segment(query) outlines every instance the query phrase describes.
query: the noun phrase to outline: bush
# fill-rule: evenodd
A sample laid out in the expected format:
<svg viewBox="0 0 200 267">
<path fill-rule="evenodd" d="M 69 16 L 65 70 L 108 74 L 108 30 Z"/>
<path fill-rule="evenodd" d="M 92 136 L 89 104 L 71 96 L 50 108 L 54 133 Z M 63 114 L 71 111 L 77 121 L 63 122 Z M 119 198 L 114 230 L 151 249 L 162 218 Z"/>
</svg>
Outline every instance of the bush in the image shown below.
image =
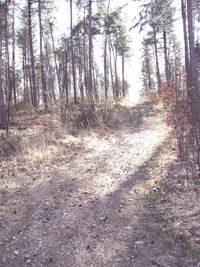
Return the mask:
<svg viewBox="0 0 200 267">
<path fill-rule="evenodd" d="M 17 136 L 5 135 L 1 135 L 0 140 L 0 157 L 6 157 L 11 155 L 17 152 L 21 152 L 21 139 L 20 137 L 16 135 Z"/>
<path fill-rule="evenodd" d="M 92 105 L 82 104 L 82 103 L 77 105 L 71 106 L 69 108 L 68 113 L 66 117 L 67 118 L 66 121 L 68 125 L 69 129 L 74 130 L 79 130 L 89 128 L 94 128 L 100 125 L 101 119 L 98 115 L 93 106 Z"/>
</svg>

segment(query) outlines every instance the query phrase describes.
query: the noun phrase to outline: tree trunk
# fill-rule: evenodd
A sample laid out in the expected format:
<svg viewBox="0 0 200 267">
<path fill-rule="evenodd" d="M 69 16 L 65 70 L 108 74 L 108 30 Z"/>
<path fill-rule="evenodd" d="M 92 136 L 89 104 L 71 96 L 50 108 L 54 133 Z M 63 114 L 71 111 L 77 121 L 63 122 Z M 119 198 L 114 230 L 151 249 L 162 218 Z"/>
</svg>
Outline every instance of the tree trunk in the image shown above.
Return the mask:
<svg viewBox="0 0 200 267">
<path fill-rule="evenodd" d="M 56 70 L 56 74 L 58 83 L 60 98 L 62 94 L 61 85 L 60 77 L 59 72 L 57 61 L 56 55 L 55 44 L 53 34 L 53 24 L 51 23 L 49 24 L 50 28 L 50 32 L 52 44 L 53 49 L 54 61 L 55 66 Z"/>
<path fill-rule="evenodd" d="M 113 54 L 114 65 L 115 77 L 115 84 L 114 82 L 115 90 L 115 98 L 118 99 L 119 95 L 118 77 L 117 64 L 117 48 L 115 44 L 115 50 L 111 41 L 110 45 L 111 43 L 111 47 Z"/>
<path fill-rule="evenodd" d="M 88 90 L 88 71 L 87 56 L 87 51 L 88 51 L 86 43 L 86 25 L 85 10 L 85 6 L 84 8 L 84 25 L 83 40 L 83 53 L 84 53 L 83 57 L 84 57 L 83 61 L 84 61 L 83 63 L 84 67 L 83 65 L 84 71 L 84 83 L 86 95 L 87 96 L 89 95 Z"/>
<path fill-rule="evenodd" d="M 152 87 L 151 76 L 150 69 L 150 65 L 149 58 L 147 58 L 147 69 L 148 83 L 148 87 L 147 85 L 148 89 L 147 94 L 148 96 L 150 91 L 151 91 Z"/>
<path fill-rule="evenodd" d="M 93 64 L 92 49 L 93 51 L 92 36 L 92 0 L 89 0 L 89 9 L 88 13 L 89 25 L 88 30 L 89 46 L 88 45 L 89 52 L 88 50 L 89 56 L 89 71 L 88 84 L 88 88 L 89 96 L 91 103 L 93 100 L 93 74 L 92 72 Z"/>
<path fill-rule="evenodd" d="M 82 59 L 81 42 L 81 37 L 79 34 L 78 39 L 78 62 L 79 78 L 79 86 L 81 98 L 81 101 L 85 100 L 84 99 L 84 92 L 83 77 L 83 70 L 84 72 L 83 68 Z"/>
<path fill-rule="evenodd" d="M 169 65 L 168 57 L 167 46 L 167 34 L 166 30 L 163 30 L 163 37 L 164 49 L 164 53 L 165 69 L 165 77 L 166 81 L 169 81 L 170 80 Z"/>
<path fill-rule="evenodd" d="M 126 95 L 125 82 L 125 58 L 123 53 L 122 56 L 122 91 L 123 99 Z"/>
<path fill-rule="evenodd" d="M 186 5 L 185 0 L 181 0 L 182 17 L 183 23 L 184 42 L 185 52 L 185 67 L 187 74 L 187 85 L 189 88 L 189 74 L 190 70 L 189 63 L 189 53 L 188 42 L 187 25 L 186 7 Z"/>
<path fill-rule="evenodd" d="M 38 105 L 37 95 L 36 88 L 36 82 L 35 65 L 35 61 L 33 47 L 33 42 L 32 25 L 32 16 L 31 12 L 32 4 L 32 0 L 28 0 L 28 22 L 29 40 L 29 46 L 30 54 L 31 72 L 31 85 L 32 103 L 34 107 L 37 107 Z"/>
<path fill-rule="evenodd" d="M 70 0 L 70 31 L 71 47 L 71 56 L 72 68 L 73 84 L 74 96 L 74 100 L 75 104 L 78 102 L 77 97 L 76 79 L 76 73 L 75 64 L 74 53 L 73 34 L 73 9 L 72 0 Z"/>
<path fill-rule="evenodd" d="M 10 111 L 12 98 L 12 87 L 11 72 L 10 61 L 9 44 L 8 40 L 9 36 L 8 21 L 8 4 L 6 1 L 5 10 L 5 47 L 6 61 L 6 65 L 7 83 L 8 101 L 7 109 L 7 113 L 6 130 L 7 134 L 9 130 L 10 115 Z"/>
<path fill-rule="evenodd" d="M 198 89 L 197 78 L 197 64 L 195 56 L 195 51 L 194 38 L 194 34 L 193 15 L 193 1 L 191 0 L 187 0 L 187 12 L 188 28 L 189 46 L 190 62 L 189 81 L 190 84 L 189 84 L 192 89 L 193 87 L 196 93 L 197 93 Z"/>
<path fill-rule="evenodd" d="M 2 39 L 2 33 L 0 33 L 0 127 L 5 127 L 6 125 L 6 116 L 5 101 L 3 89 L 3 85 L 2 76 L 3 70 L 2 61 L 3 63 L 2 56 L 2 48 L 3 44 Z"/>
<path fill-rule="evenodd" d="M 68 54 L 67 47 L 65 47 L 65 64 L 64 73 L 65 87 L 66 103 L 66 105 L 68 105 L 69 99 L 69 90 L 68 75 Z"/>
<path fill-rule="evenodd" d="M 13 0 L 13 12 L 12 17 L 13 15 L 12 30 L 12 81 L 13 91 L 14 105 L 16 106 L 17 101 L 16 88 L 15 70 L 15 0 Z"/>
<path fill-rule="evenodd" d="M 112 88 L 113 98 L 115 98 L 115 91 L 114 80 L 113 73 L 112 60 L 111 45 L 111 39 L 109 42 L 109 58 L 110 68 L 111 80 Z"/>
<path fill-rule="evenodd" d="M 41 79 L 41 83 L 43 99 L 44 106 L 46 112 L 48 109 L 48 103 L 47 92 L 46 79 L 44 69 L 44 63 L 43 46 L 43 32 L 42 17 L 41 0 L 38 0 L 38 8 L 39 26 L 39 33 L 40 51 L 40 63 Z"/>
<path fill-rule="evenodd" d="M 157 80 L 158 88 L 162 87 L 161 86 L 161 79 L 160 72 L 159 63 L 158 54 L 157 39 L 155 27 L 156 26 L 152 25 L 153 32 L 154 44 L 155 51 L 156 65 L 156 72 Z"/>
<path fill-rule="evenodd" d="M 46 42 L 45 44 L 45 50 L 46 64 L 48 71 L 48 76 L 47 74 L 48 80 L 48 84 L 50 92 L 51 100 L 53 99 L 54 101 L 55 104 L 56 102 L 56 96 L 54 86 L 53 68 L 50 61 L 50 57 L 49 53 L 50 54 L 48 50 L 48 46 Z"/>
<path fill-rule="evenodd" d="M 105 94 L 105 98 L 107 101 L 108 95 L 109 82 L 108 75 L 109 75 L 108 72 L 108 65 L 107 61 L 108 63 L 107 51 L 107 47 L 108 41 L 107 43 L 109 29 L 109 25 L 108 27 L 108 29 L 106 24 L 107 22 L 109 13 L 110 5 L 110 0 L 108 0 L 107 13 L 106 12 L 105 27 L 105 32 L 104 49 L 104 80 Z"/>
</svg>

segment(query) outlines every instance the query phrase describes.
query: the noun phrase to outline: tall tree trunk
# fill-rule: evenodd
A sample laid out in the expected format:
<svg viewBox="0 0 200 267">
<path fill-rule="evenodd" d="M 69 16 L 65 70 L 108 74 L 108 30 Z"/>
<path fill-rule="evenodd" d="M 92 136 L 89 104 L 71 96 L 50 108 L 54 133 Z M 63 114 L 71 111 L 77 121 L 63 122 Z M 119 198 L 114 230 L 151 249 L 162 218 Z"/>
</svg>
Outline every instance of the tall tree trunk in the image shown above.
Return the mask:
<svg viewBox="0 0 200 267">
<path fill-rule="evenodd" d="M 109 57 L 110 69 L 111 79 L 112 89 L 113 97 L 114 99 L 116 94 L 115 93 L 114 79 L 113 74 L 112 59 L 112 55 L 111 51 L 112 53 L 111 48 L 111 40 L 109 40 Z"/>
<path fill-rule="evenodd" d="M 88 88 L 90 101 L 93 101 L 93 74 L 92 72 L 93 64 L 92 49 L 93 51 L 92 34 L 92 0 L 89 0 L 88 18 L 89 22 L 88 30 L 89 46 L 88 45 L 89 52 L 88 50 L 89 58 L 89 71 L 88 84 Z"/>
<path fill-rule="evenodd" d="M 23 100 L 25 103 L 26 99 L 26 90 L 27 92 L 26 83 L 26 76 L 25 65 L 26 64 L 25 61 L 26 56 L 25 58 L 24 48 L 23 47 L 22 54 L 22 58 L 23 56 L 22 60 L 22 64 L 23 78 L 23 92 L 24 90 L 23 96 Z"/>
<path fill-rule="evenodd" d="M 160 69 L 159 65 L 158 52 L 157 40 L 157 36 L 155 28 L 155 25 L 152 25 L 153 32 L 154 44 L 155 51 L 156 67 L 156 72 L 157 80 L 158 88 L 162 87 L 161 86 L 161 82 Z"/>
<path fill-rule="evenodd" d="M 168 57 L 167 46 L 167 33 L 165 29 L 163 29 L 163 37 L 164 49 L 164 53 L 165 69 L 165 77 L 166 81 L 169 81 L 170 80 L 169 65 Z"/>
<path fill-rule="evenodd" d="M 2 78 L 3 70 L 2 61 L 3 63 L 2 56 L 2 50 L 3 46 L 2 37 L 3 37 L 1 31 L 0 34 L 0 125 L 1 127 L 5 127 L 6 125 L 6 114 L 5 101 L 3 89 L 3 80 Z"/>
<path fill-rule="evenodd" d="M 78 62 L 79 78 L 79 86 L 81 98 L 81 101 L 85 100 L 84 99 L 84 92 L 83 77 L 83 70 L 84 72 L 83 68 L 82 59 L 81 42 L 81 37 L 79 34 L 78 39 L 78 54 L 79 52 L 78 58 Z"/>
<path fill-rule="evenodd" d="M 69 102 L 69 89 L 68 74 L 69 76 L 68 71 L 68 59 L 69 61 L 68 57 L 69 59 L 68 54 L 67 47 L 65 47 L 65 64 L 64 73 L 65 87 L 66 103 L 67 106 Z"/>
<path fill-rule="evenodd" d="M 181 0 L 182 17 L 183 23 L 184 42 L 185 54 L 185 66 L 187 74 L 187 84 L 188 88 L 190 86 L 189 83 L 189 74 L 190 70 L 189 63 L 189 53 L 188 42 L 187 25 L 186 7 L 186 5 L 185 0 Z"/>
<path fill-rule="evenodd" d="M 45 109 L 46 112 L 48 109 L 48 103 L 47 92 L 46 79 L 44 69 L 44 63 L 43 46 L 43 32 L 42 17 L 41 0 L 38 0 L 38 8 L 39 26 L 39 33 L 40 51 L 40 62 L 41 80 L 43 100 Z"/>
<path fill-rule="evenodd" d="M 73 9 L 72 0 L 70 0 L 70 31 L 71 47 L 71 54 L 72 70 L 73 82 L 74 98 L 74 102 L 76 103 L 78 102 L 77 97 L 76 79 L 76 72 L 75 65 L 74 52 L 73 35 Z"/>
<path fill-rule="evenodd" d="M 122 57 L 122 94 L 124 98 L 126 95 L 125 80 L 125 57 L 123 52 Z"/>
<path fill-rule="evenodd" d="M 88 90 L 88 71 L 87 56 L 88 52 L 86 51 L 88 51 L 86 43 L 86 25 L 85 10 L 85 6 L 84 9 L 84 26 L 83 39 L 83 43 L 84 63 L 83 61 L 84 67 L 83 65 L 84 71 L 84 81 L 85 91 L 87 96 L 89 95 Z"/>
<path fill-rule="evenodd" d="M 96 74 L 95 71 L 95 67 L 93 63 L 93 86 L 94 98 L 97 103 L 99 99 L 98 92 L 97 79 L 95 75 Z"/>
<path fill-rule="evenodd" d="M 147 58 L 147 70 L 148 82 L 147 89 L 148 87 L 147 94 L 148 96 L 150 91 L 151 91 L 152 87 L 151 75 L 150 70 L 150 65 L 149 58 Z"/>
<path fill-rule="evenodd" d="M 36 82 L 35 65 L 35 60 L 33 46 L 33 42 L 32 25 L 32 0 L 28 0 L 28 23 L 29 41 L 30 58 L 31 68 L 31 85 L 32 103 L 34 107 L 37 107 L 38 105 L 37 95 Z"/>
<path fill-rule="evenodd" d="M 110 0 L 108 0 L 107 10 L 106 14 L 105 25 L 105 32 L 104 49 L 104 80 L 105 94 L 105 98 L 107 101 L 108 95 L 109 82 L 108 75 L 109 75 L 108 72 L 108 63 L 107 48 L 108 40 L 107 42 L 108 37 L 109 27 L 107 24 L 108 22 L 108 18 L 110 7 Z"/>
<path fill-rule="evenodd" d="M 50 28 L 50 32 L 52 44 L 53 49 L 54 61 L 55 66 L 56 70 L 56 74 L 58 83 L 60 98 L 62 94 L 61 84 L 59 72 L 59 68 L 58 67 L 56 54 L 55 45 L 53 34 L 53 24 L 51 23 L 49 24 Z"/>
<path fill-rule="evenodd" d="M 197 64 L 195 56 L 195 52 L 194 37 L 194 33 L 193 14 L 193 1 L 191 0 L 187 0 L 187 12 L 188 28 L 189 46 L 190 63 L 190 67 L 189 76 L 190 87 L 194 88 L 197 94 L 198 89 L 197 78 Z"/>
<path fill-rule="evenodd" d="M 200 100 L 198 87 L 197 68 L 197 64 L 195 54 L 194 34 L 193 7 L 193 1 L 191 0 L 187 0 L 187 11 L 188 33 L 189 45 L 190 57 L 190 61 L 189 82 L 189 88 L 190 88 L 188 96 L 191 102 L 191 116 L 193 128 L 193 131 L 195 139 L 195 143 L 197 154 L 195 159 L 198 166 L 200 169 L 200 134 L 199 136 L 200 128 L 200 110 L 199 106 Z"/>
<path fill-rule="evenodd" d="M 107 71 L 108 73 L 107 68 L 108 70 L 107 64 L 107 60 L 108 62 L 107 57 L 107 34 L 106 34 L 104 42 L 104 80 L 105 100 L 109 99 L 108 98 L 108 79 L 107 75 L 108 77 L 107 73 L 108 75 Z"/>
<path fill-rule="evenodd" d="M 6 113 L 4 99 L 3 89 L 2 82 L 2 77 L 0 74 L 0 127 L 5 127 L 6 123 Z M 0 71 L 2 71 L 1 67 L 0 66 Z"/>
<path fill-rule="evenodd" d="M 118 83 L 119 85 L 118 78 L 117 63 L 117 49 L 116 44 L 114 49 L 113 45 L 111 41 L 110 45 L 111 43 L 111 47 L 113 54 L 114 65 L 115 77 L 115 85 L 114 83 L 115 87 L 115 98 L 117 99 L 119 96 L 119 88 Z"/>
<path fill-rule="evenodd" d="M 55 100 L 54 101 L 55 104 L 56 102 L 56 96 L 54 86 L 53 68 L 50 61 L 50 57 L 49 53 L 50 54 L 48 50 L 48 46 L 46 42 L 45 44 L 45 50 L 46 64 L 48 71 L 48 76 L 47 74 L 48 80 L 48 87 L 49 85 L 51 99 Z"/>
<path fill-rule="evenodd" d="M 12 17 L 13 15 L 12 30 L 12 81 L 13 91 L 14 103 L 15 107 L 17 102 L 16 87 L 15 70 L 15 62 L 16 64 L 15 55 L 15 0 L 13 0 L 13 4 L 12 2 L 13 8 L 13 12 Z"/>
<path fill-rule="evenodd" d="M 6 65 L 7 83 L 8 101 L 7 114 L 6 131 L 8 134 L 9 128 L 10 116 L 10 112 L 12 97 L 12 87 L 11 72 L 10 61 L 9 44 L 8 40 L 9 38 L 8 20 L 8 2 L 6 2 L 5 7 L 5 47 L 6 61 Z"/>
</svg>

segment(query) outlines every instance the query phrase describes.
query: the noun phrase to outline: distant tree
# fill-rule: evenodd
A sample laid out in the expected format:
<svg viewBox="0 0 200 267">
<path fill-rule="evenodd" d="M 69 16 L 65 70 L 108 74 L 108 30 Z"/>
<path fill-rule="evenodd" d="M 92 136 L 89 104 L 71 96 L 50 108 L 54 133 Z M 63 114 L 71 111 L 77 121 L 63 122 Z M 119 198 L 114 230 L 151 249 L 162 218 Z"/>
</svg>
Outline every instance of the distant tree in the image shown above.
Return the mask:
<svg viewBox="0 0 200 267">
<path fill-rule="evenodd" d="M 142 68 L 143 86 L 143 94 L 148 96 L 152 91 L 154 87 L 155 90 L 154 73 L 153 67 L 152 50 L 152 44 L 148 42 L 150 41 L 148 39 L 144 39 L 143 44 L 142 63 Z"/>
<path fill-rule="evenodd" d="M 151 0 L 142 5 L 142 9 L 139 15 L 139 19 L 137 23 L 132 27 L 139 27 L 141 32 L 146 26 L 150 26 L 151 30 L 148 33 L 148 37 L 154 45 L 155 54 L 156 70 L 157 84 L 158 88 L 160 87 L 162 82 L 161 79 L 161 75 L 159 59 L 159 36 L 162 36 L 163 44 L 163 48 L 165 67 L 165 79 L 168 80 L 170 79 L 168 49 L 168 40 L 173 30 L 173 24 L 174 20 L 175 10 L 172 5 L 173 1 L 171 0 L 164 1 L 162 0 Z"/>
</svg>

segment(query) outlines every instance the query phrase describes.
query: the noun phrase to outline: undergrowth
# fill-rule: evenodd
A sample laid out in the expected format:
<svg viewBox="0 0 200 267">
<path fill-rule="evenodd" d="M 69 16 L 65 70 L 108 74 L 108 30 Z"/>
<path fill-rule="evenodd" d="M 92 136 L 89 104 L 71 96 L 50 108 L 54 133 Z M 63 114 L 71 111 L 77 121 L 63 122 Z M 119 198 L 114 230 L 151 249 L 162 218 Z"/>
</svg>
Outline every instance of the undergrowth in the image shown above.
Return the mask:
<svg viewBox="0 0 200 267">
<path fill-rule="evenodd" d="M 42 166 L 46 163 L 50 163 L 52 164 L 59 159 L 67 157 L 72 145 L 76 147 L 83 145 L 83 140 L 85 136 L 90 136 L 93 131 L 100 132 L 105 129 L 114 127 L 122 122 L 122 121 L 129 120 L 130 111 L 126 107 L 115 106 L 108 102 L 94 107 L 85 103 L 75 105 L 71 105 L 68 109 L 66 115 L 66 121 L 65 125 L 62 125 L 59 117 L 47 114 L 30 114 L 26 112 L 22 113 L 20 119 L 18 115 L 16 122 L 14 116 L 12 127 L 9 134 L 5 134 L 4 132 L 0 132 L 0 175 L 14 175 L 17 168 L 30 169 L 38 166 Z M 120 108 L 124 109 L 122 115 Z"/>
</svg>

